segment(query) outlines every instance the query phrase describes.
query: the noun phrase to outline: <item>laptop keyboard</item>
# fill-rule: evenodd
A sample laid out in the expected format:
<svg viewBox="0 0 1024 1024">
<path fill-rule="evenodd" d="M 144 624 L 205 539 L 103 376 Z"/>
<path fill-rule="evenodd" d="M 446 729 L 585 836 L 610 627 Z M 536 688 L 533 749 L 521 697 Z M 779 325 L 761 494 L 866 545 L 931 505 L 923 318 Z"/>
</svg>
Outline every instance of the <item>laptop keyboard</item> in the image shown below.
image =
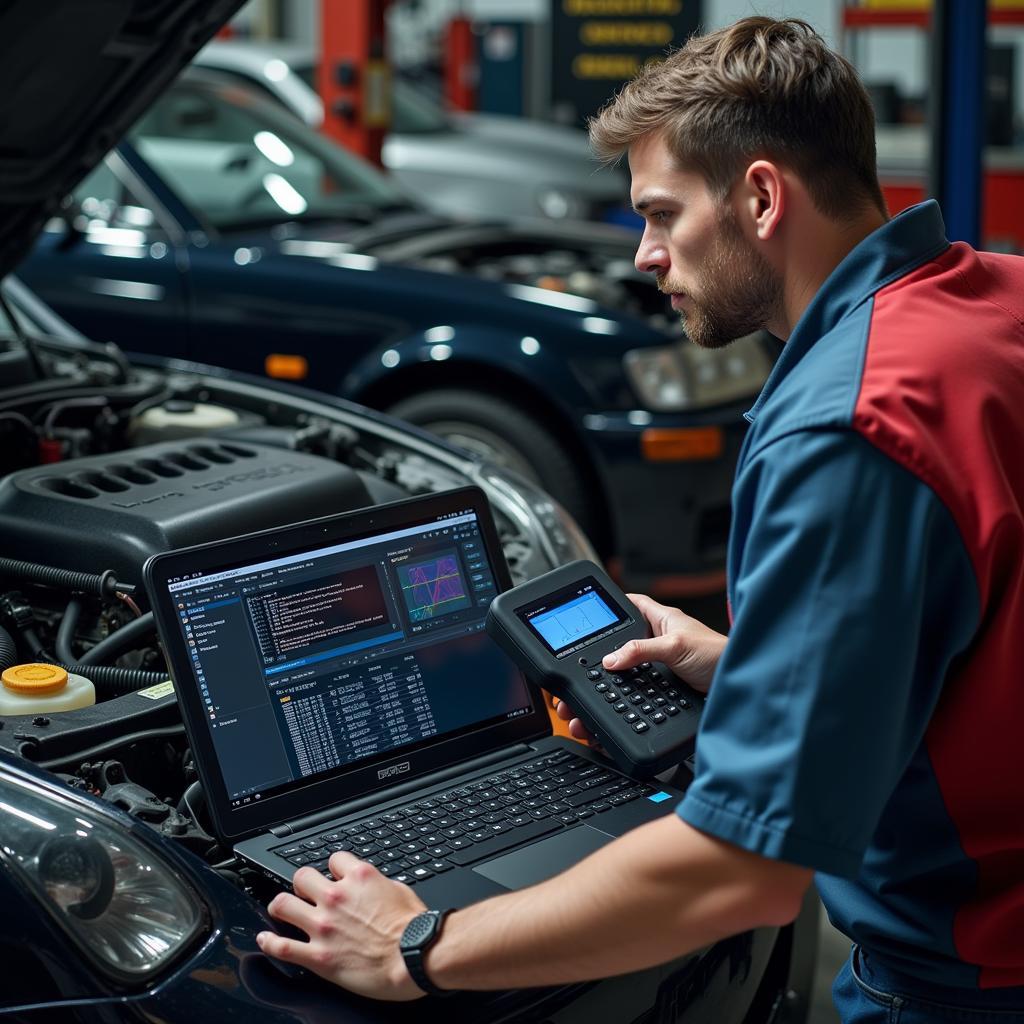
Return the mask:
<svg viewBox="0 0 1024 1024">
<path fill-rule="evenodd" d="M 382 874 L 409 885 L 457 867 L 473 864 L 527 841 L 545 836 L 654 792 L 652 788 L 567 751 L 559 751 L 418 801 L 342 827 L 328 828 L 323 834 L 277 847 L 272 851 L 294 866 L 308 865 L 331 877 L 327 862 L 332 852 L 347 851 L 376 866 Z"/>
</svg>

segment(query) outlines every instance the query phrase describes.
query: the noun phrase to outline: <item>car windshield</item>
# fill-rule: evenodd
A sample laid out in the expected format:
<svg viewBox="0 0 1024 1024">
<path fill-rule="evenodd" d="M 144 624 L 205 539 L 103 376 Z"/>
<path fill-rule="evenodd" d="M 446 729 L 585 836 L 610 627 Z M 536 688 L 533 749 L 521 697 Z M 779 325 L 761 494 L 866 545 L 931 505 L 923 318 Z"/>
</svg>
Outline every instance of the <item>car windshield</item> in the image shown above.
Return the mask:
<svg viewBox="0 0 1024 1024">
<path fill-rule="evenodd" d="M 453 130 L 448 117 L 440 105 L 426 93 L 400 78 L 392 78 L 392 116 L 391 131 L 396 134 L 433 134 L 449 132 Z M 293 65 L 294 72 L 315 92 L 318 88 L 315 66 L 306 65 Z"/>
<path fill-rule="evenodd" d="M 411 207 L 411 200 L 382 173 L 278 109 L 247 87 L 232 83 L 200 79 L 182 79 L 169 89 L 131 130 L 129 140 L 174 190 L 212 225 L 223 230 L 291 220 L 348 219 L 370 223 L 382 210 Z"/>
</svg>

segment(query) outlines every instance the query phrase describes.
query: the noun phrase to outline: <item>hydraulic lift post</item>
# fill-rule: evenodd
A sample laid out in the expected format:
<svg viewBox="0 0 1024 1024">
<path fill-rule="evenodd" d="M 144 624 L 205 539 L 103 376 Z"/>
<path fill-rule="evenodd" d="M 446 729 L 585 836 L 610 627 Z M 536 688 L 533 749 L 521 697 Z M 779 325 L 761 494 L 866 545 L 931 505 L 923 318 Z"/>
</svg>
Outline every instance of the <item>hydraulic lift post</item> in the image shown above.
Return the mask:
<svg viewBox="0 0 1024 1024">
<path fill-rule="evenodd" d="M 319 91 L 324 104 L 323 132 L 347 148 L 380 165 L 382 143 L 391 121 L 391 91 L 390 68 L 386 58 L 385 11 L 391 0 L 321 0 L 321 57 L 318 75 Z"/>
</svg>

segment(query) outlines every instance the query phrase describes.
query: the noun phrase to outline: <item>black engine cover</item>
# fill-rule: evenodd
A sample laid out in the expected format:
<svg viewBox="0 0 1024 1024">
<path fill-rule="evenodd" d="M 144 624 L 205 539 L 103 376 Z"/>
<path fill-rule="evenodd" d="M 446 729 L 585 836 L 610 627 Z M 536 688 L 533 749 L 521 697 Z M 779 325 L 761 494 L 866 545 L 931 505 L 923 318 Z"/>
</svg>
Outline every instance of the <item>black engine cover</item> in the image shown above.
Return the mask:
<svg viewBox="0 0 1024 1024">
<path fill-rule="evenodd" d="M 192 440 L 157 444 L 102 456 L 89 457 L 16 472 L 0 482 L 0 536 L 7 556 L 61 568 L 97 573 L 112 568 L 120 580 L 141 584 L 141 567 L 148 556 L 168 549 L 218 539 L 365 506 L 374 503 L 356 471 L 319 456 L 240 441 Z"/>
</svg>

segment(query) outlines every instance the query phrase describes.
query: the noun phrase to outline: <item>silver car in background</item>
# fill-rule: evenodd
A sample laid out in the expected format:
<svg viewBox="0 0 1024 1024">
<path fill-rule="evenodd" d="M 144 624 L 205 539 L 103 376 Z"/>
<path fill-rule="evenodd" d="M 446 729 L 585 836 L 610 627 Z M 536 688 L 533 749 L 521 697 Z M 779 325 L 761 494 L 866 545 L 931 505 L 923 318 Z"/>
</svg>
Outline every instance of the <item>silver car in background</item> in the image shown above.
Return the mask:
<svg viewBox="0 0 1024 1024">
<path fill-rule="evenodd" d="M 385 139 L 382 156 L 384 165 L 407 191 L 430 209 L 450 216 L 497 219 L 528 217 L 595 220 L 629 224 L 627 175 L 620 169 L 598 167 L 591 153 L 584 131 L 523 118 L 446 112 L 427 92 L 397 76 L 393 79 L 392 129 Z M 324 117 L 323 104 L 315 87 L 316 57 L 309 47 L 282 42 L 260 43 L 244 40 L 210 42 L 197 56 L 193 63 L 241 78 L 261 89 L 313 127 L 320 127 Z"/>
</svg>

